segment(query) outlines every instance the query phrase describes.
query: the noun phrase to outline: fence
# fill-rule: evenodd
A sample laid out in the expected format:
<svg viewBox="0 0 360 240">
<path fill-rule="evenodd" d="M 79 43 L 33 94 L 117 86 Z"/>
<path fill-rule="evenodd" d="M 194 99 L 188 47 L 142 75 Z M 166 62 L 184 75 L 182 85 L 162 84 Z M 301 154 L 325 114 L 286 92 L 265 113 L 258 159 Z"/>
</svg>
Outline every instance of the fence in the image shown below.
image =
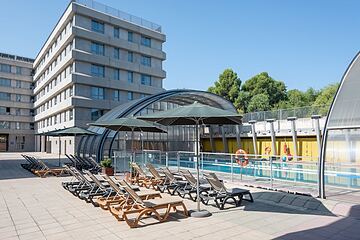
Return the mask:
<svg viewBox="0 0 360 240">
<path fill-rule="evenodd" d="M 305 118 L 309 118 L 313 115 L 319 115 L 323 116 L 327 114 L 329 107 L 328 105 L 324 105 L 322 106 L 310 106 L 297 108 L 287 109 L 282 109 L 271 111 L 253 112 L 244 114 L 243 118 L 243 122 L 248 122 L 251 120 L 261 121 L 265 121 L 267 119 L 285 120 L 289 117 Z"/>
<path fill-rule="evenodd" d="M 248 164 L 244 164 L 246 159 L 242 158 L 240 159 L 234 154 L 214 153 L 202 152 L 199 155 L 199 167 L 201 172 L 208 171 L 215 172 L 223 178 L 233 182 L 240 181 L 246 185 L 279 190 L 289 192 L 295 192 L 309 195 L 318 196 L 318 162 L 299 157 L 295 157 L 291 160 L 287 159 L 284 161 L 281 156 L 271 156 L 247 155 Z M 194 172 L 196 171 L 197 160 L 194 152 L 186 152 L 182 151 L 172 152 L 153 151 L 143 150 L 145 151 L 133 153 L 131 159 L 143 166 L 147 163 L 151 163 L 156 167 L 169 167 L 170 169 L 177 170 L 184 168 Z M 356 165 L 342 164 L 328 164 L 325 173 L 326 184 L 332 187 L 351 189 L 360 189 L 360 181 L 355 180 L 360 177 L 360 166 Z"/>
</svg>

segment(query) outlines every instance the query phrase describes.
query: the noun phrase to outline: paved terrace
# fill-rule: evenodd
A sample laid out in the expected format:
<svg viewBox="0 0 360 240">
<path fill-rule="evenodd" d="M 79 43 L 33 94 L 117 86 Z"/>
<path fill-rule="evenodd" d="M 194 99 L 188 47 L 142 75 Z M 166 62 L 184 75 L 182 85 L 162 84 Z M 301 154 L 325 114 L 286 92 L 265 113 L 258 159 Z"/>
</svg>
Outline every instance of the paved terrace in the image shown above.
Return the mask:
<svg viewBox="0 0 360 240">
<path fill-rule="evenodd" d="M 255 199 L 254 203 L 243 202 L 243 206 L 236 208 L 229 208 L 222 211 L 210 206 L 205 207 L 214 214 L 208 218 L 199 219 L 193 218 L 184 218 L 176 214 L 171 215 L 170 221 L 134 229 L 130 229 L 124 222 L 118 222 L 110 213 L 78 199 L 62 188 L 60 183 L 68 178 L 49 177 L 41 179 L 21 168 L 19 164 L 23 162 L 18 154 L 0 153 L 0 239 L 143 239 L 208 239 L 338 239 L 359 239 L 360 233 L 360 212 L 359 205 L 347 205 L 340 202 L 330 201 L 321 202 L 316 199 L 308 197 L 303 197 L 251 188 Z M 195 209 L 195 205 L 192 201 L 184 200 L 189 210 Z M 55 156 L 46 156 L 48 159 Z"/>
</svg>

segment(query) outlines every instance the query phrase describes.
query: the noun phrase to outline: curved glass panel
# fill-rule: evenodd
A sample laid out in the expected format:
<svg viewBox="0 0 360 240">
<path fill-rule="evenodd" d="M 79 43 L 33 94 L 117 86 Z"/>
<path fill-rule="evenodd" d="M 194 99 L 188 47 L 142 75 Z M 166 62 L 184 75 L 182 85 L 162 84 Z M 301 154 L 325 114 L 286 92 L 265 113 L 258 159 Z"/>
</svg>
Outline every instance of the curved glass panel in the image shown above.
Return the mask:
<svg viewBox="0 0 360 240">
<path fill-rule="evenodd" d="M 358 190 L 360 187 L 360 94 L 358 93 L 360 88 L 360 55 L 358 54 L 349 66 L 342 79 L 339 89 L 331 106 L 324 132 L 323 145 L 321 156 L 321 169 L 320 173 L 322 197 L 337 196 L 342 195 L 339 191 L 344 192 L 345 187 L 347 193 L 352 192 L 352 189 Z"/>
</svg>

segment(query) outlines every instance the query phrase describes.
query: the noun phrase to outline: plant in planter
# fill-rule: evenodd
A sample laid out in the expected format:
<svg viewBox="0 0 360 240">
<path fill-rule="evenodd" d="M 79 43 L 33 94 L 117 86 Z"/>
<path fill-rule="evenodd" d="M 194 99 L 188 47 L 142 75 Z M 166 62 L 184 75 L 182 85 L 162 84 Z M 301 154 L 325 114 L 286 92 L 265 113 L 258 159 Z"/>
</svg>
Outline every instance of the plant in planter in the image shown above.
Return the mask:
<svg viewBox="0 0 360 240">
<path fill-rule="evenodd" d="M 112 175 L 110 176 L 114 175 L 114 168 L 112 166 L 112 160 L 108 158 L 109 159 L 105 159 L 100 162 L 100 164 L 102 167 L 102 173 L 108 175 Z"/>
</svg>

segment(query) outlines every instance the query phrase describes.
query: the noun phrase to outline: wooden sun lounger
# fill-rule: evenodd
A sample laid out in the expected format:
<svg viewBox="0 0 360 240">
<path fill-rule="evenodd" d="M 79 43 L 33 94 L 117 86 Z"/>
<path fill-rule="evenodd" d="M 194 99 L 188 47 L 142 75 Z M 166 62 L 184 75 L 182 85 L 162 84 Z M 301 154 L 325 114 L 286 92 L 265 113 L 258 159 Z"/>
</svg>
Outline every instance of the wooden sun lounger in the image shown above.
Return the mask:
<svg viewBox="0 0 360 240">
<path fill-rule="evenodd" d="M 161 179 L 157 179 L 150 177 L 152 176 L 147 176 L 147 175 L 143 170 L 138 164 L 133 162 L 132 165 L 133 169 L 136 171 L 137 179 L 135 179 L 135 184 L 136 182 L 139 186 L 148 188 L 153 187 L 151 188 L 156 189 L 158 184 L 161 184 L 163 180 Z"/>
<path fill-rule="evenodd" d="M 131 188 L 134 191 L 133 187 L 128 184 L 124 181 L 120 181 L 121 189 L 109 176 L 105 175 L 104 176 L 104 177 L 109 184 L 112 189 L 115 193 L 116 194 L 111 197 L 108 196 L 100 198 L 97 199 L 97 204 L 104 209 L 109 209 L 112 214 L 119 220 L 123 219 L 122 218 L 119 214 L 119 209 L 127 200 L 126 191 L 125 193 L 124 186 Z M 159 192 L 151 190 L 143 190 L 138 192 L 142 199 L 162 198 Z"/>
<path fill-rule="evenodd" d="M 132 228 L 138 227 L 141 220 L 145 218 L 154 217 L 160 222 L 166 221 L 168 218 L 171 210 L 177 211 L 177 207 L 181 207 L 183 210 L 182 212 L 184 216 L 188 217 L 188 212 L 186 207 L 182 200 L 178 198 L 174 197 L 167 199 L 160 199 L 142 200 L 140 196 L 134 191 L 128 187 L 124 187 L 124 188 L 128 195 L 131 201 L 124 204 L 121 209 L 121 215 L 128 225 Z M 138 214 L 134 219 L 130 219 L 129 216 L 133 214 Z M 165 210 L 165 213 L 161 214 L 160 215 L 159 210 Z"/>
</svg>

